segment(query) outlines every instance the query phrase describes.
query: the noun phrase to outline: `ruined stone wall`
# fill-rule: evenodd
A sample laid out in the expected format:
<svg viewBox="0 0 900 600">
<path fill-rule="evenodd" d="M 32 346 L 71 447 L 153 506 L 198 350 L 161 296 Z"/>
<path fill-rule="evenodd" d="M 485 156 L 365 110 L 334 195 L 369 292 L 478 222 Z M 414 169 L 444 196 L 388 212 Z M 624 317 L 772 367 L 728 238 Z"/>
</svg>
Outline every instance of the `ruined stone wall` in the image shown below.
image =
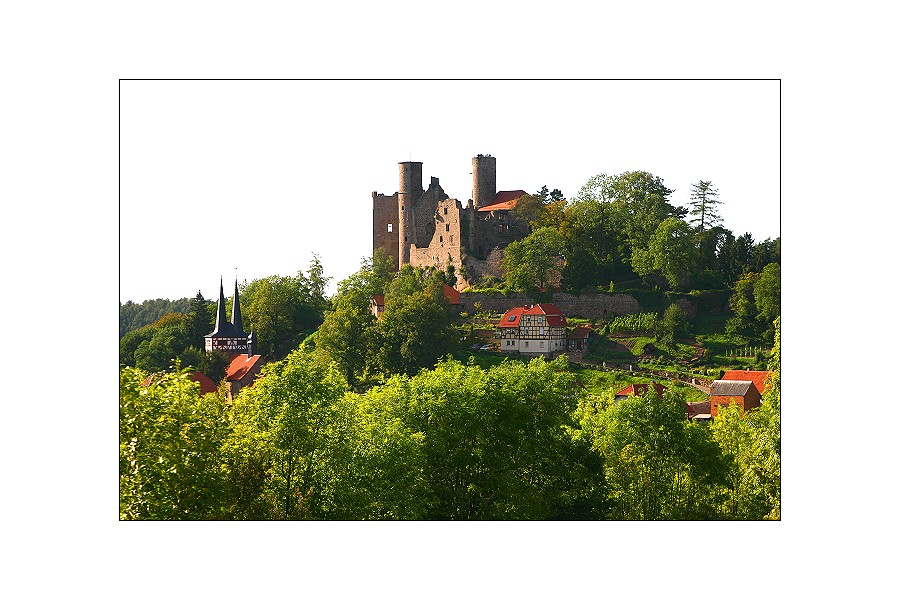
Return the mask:
<svg viewBox="0 0 900 600">
<path fill-rule="evenodd" d="M 447 195 L 440 186 L 437 178 L 432 176 L 430 186 L 414 203 L 412 216 L 413 232 L 410 243 L 420 248 L 428 247 L 432 243 L 432 239 L 438 235 L 436 219 L 438 211 L 438 203 L 447 199 Z"/>
<path fill-rule="evenodd" d="M 473 240 L 474 246 L 469 253 L 480 259 L 485 259 L 494 248 L 504 248 L 512 242 L 523 239 L 529 234 L 528 226 L 508 211 L 493 211 L 489 212 L 475 212 L 475 230 Z"/>
<path fill-rule="evenodd" d="M 560 293 L 554 294 L 551 301 L 568 317 L 578 317 L 591 319 L 608 318 L 642 312 L 641 306 L 633 296 L 626 294 L 608 294 L 600 292 L 586 292 L 579 295 Z M 465 292 L 460 294 L 461 310 L 472 314 L 476 311 L 474 306 L 477 301 L 483 310 L 500 313 L 515 307 L 536 304 L 531 297 L 523 293 L 515 293 L 505 297 L 501 294 L 488 294 Z"/>
<path fill-rule="evenodd" d="M 466 279 L 468 285 L 475 285 L 480 282 L 482 278 L 488 275 L 492 275 L 502 279 L 503 273 L 501 263 L 504 253 L 503 248 L 494 248 L 488 255 L 486 259 L 479 259 L 470 255 L 465 255 Z"/>
<path fill-rule="evenodd" d="M 373 250 L 381 248 L 393 262 L 394 267 L 398 269 L 399 247 L 398 201 L 396 193 L 390 196 L 373 192 Z"/>
<path fill-rule="evenodd" d="M 428 245 L 424 247 L 413 246 L 410 253 L 410 262 L 415 266 L 432 266 L 443 270 L 452 263 L 458 272 L 463 263 L 464 255 L 462 240 L 462 228 L 463 210 L 458 200 L 446 198 L 434 201 L 434 210 L 429 219 L 432 226 L 431 235 Z"/>
</svg>

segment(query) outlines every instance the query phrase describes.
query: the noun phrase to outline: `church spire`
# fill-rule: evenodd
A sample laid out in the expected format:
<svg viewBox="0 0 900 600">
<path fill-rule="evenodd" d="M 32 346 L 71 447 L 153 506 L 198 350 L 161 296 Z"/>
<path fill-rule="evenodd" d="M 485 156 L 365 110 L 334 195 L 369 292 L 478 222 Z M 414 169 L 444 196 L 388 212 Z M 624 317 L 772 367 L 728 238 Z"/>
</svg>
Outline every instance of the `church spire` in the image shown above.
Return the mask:
<svg viewBox="0 0 900 600">
<path fill-rule="evenodd" d="M 220 294 L 218 302 L 217 310 L 216 325 L 213 333 L 217 333 L 222 331 L 224 326 L 227 322 L 225 307 L 225 301 L 223 283 L 221 276 L 220 278 Z"/>
<path fill-rule="evenodd" d="M 235 283 L 233 300 L 232 319 L 232 323 L 234 326 L 236 331 L 243 332 L 241 315 L 239 302 L 238 287 L 237 277 Z"/>
</svg>

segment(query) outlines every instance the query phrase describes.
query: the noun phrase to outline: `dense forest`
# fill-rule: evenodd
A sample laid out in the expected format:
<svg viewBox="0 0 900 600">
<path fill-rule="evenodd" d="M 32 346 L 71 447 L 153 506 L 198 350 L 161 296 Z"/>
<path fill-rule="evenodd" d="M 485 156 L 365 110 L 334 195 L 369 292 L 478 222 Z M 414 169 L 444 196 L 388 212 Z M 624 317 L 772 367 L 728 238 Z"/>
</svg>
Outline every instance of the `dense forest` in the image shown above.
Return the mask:
<svg viewBox="0 0 900 600">
<path fill-rule="evenodd" d="M 761 408 L 741 415 L 736 407 L 726 410 L 709 426 L 684 419 L 684 400 L 672 391 L 660 399 L 652 392 L 613 403 L 610 394 L 592 396 L 576 385 L 563 356 L 555 360 L 507 361 L 487 369 L 449 359 L 413 375 L 395 375 L 361 393 L 353 390 L 335 364 L 307 346 L 294 351 L 284 360 L 267 365 L 264 376 L 229 404 L 218 394 L 202 395 L 182 371 L 169 373 L 147 388 L 140 385 L 145 373 L 131 368 L 122 369 L 120 404 L 120 508 L 122 519 L 745 519 L 780 518 L 780 376 L 778 337 L 776 333 L 772 381 Z"/>
<path fill-rule="evenodd" d="M 214 327 L 215 304 L 199 294 L 190 299 L 120 305 L 120 517 L 132 519 L 780 519 L 780 239 L 755 242 L 749 232 L 736 237 L 720 223 L 718 193 L 708 181 L 695 184 L 689 208 L 673 208 L 662 180 L 643 171 L 592 177 L 572 200 L 546 188 L 519 203 L 515 216 L 528 222 L 533 233 L 506 249 L 503 278 L 487 277 L 473 288 L 503 294 L 522 290 L 540 301 L 552 301 L 553 290 L 632 293 L 648 309 L 644 313 L 591 321 L 590 347 L 581 362 L 510 357 L 471 350 L 480 328 L 489 328 L 493 314 L 452 315 L 441 289 L 466 273 L 405 267 L 396 273 L 381 252 L 369 257 L 327 297 L 328 280 L 317 257 L 294 277 L 271 276 L 239 285 L 245 329 L 254 331 L 269 362 L 258 381 L 228 402 L 223 393 L 201 395 L 186 373 L 198 369 L 220 382 L 229 356 L 203 352 L 203 336 Z M 726 368 L 772 369 L 773 373 L 761 407 L 742 414 L 735 408 L 723 409 L 711 424 L 686 420 L 685 402 L 701 399 L 686 379 L 716 379 Z M 634 382 L 649 381 L 664 369 L 668 391 L 613 401 L 614 392 Z M 370 305 L 373 294 L 385 294 L 385 312 L 376 320 Z M 676 298 L 693 300 L 697 314 L 684 314 Z M 150 373 L 160 373 L 145 387 Z"/>
</svg>

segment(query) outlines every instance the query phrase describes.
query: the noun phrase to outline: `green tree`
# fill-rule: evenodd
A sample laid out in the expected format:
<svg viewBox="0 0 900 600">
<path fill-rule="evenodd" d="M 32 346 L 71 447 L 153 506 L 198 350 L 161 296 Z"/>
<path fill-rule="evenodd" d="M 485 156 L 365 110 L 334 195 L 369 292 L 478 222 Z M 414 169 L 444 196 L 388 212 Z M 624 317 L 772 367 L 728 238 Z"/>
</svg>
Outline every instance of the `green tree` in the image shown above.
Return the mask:
<svg viewBox="0 0 900 600">
<path fill-rule="evenodd" d="M 383 373 L 414 373 L 420 369 L 434 366 L 438 358 L 450 352 L 455 346 L 454 332 L 451 327 L 448 302 L 444 297 L 440 280 L 434 277 L 424 278 L 421 270 L 405 265 L 388 287 L 385 296 L 385 310 L 373 329 L 370 348 L 371 360 L 377 370 Z"/>
<path fill-rule="evenodd" d="M 235 399 L 231 413 L 231 432 L 223 447 L 223 461 L 228 472 L 229 512 L 235 515 L 264 515 L 268 518 L 283 519 L 308 519 L 321 518 L 322 491 L 325 486 L 322 466 L 327 446 L 326 441 L 331 409 L 346 392 L 346 382 L 335 368 L 316 361 L 312 355 L 298 350 L 290 353 L 286 359 L 268 364 L 253 386 L 242 391 Z"/>
<path fill-rule="evenodd" d="M 660 224 L 645 248 L 633 248 L 632 262 L 635 272 L 644 277 L 656 274 L 663 276 L 672 289 L 683 289 L 687 287 L 696 265 L 697 253 L 690 228 L 684 221 L 674 217 L 667 219 Z"/>
<path fill-rule="evenodd" d="M 212 332 L 215 326 L 215 322 L 210 312 L 209 307 L 214 303 L 206 301 L 202 294 L 198 289 L 197 295 L 190 302 L 190 306 L 184 321 L 184 328 L 190 345 L 199 348 L 204 348 L 205 344 L 204 336 Z"/>
<path fill-rule="evenodd" d="M 186 314 L 189 310 L 190 301 L 187 297 L 173 301 L 166 299 L 154 299 L 136 303 L 128 300 L 125 304 L 120 303 L 119 316 L 119 330 L 120 338 L 129 333 L 155 322 L 165 315 L 172 313 Z"/>
<path fill-rule="evenodd" d="M 729 300 L 729 305 L 734 315 L 726 324 L 727 333 L 746 335 L 753 332 L 757 313 L 754 292 L 754 288 L 759 275 L 751 272 L 745 274 L 735 283 L 734 292 Z"/>
<path fill-rule="evenodd" d="M 184 315 L 175 313 L 162 316 L 150 328 L 151 336 L 141 341 L 133 353 L 133 364 L 138 368 L 150 372 L 169 370 L 172 366 L 173 361 L 182 354 L 189 345 L 189 341 L 184 325 Z M 127 356 L 123 364 L 130 365 Z"/>
<path fill-rule="evenodd" d="M 767 324 L 772 323 L 780 314 L 780 263 L 770 263 L 765 266 L 757 279 L 753 288 L 753 294 L 757 318 Z"/>
<path fill-rule="evenodd" d="M 571 414 L 580 393 L 566 369 L 564 358 L 549 363 L 540 358 L 527 363 L 507 362 L 487 370 L 450 360 L 410 377 L 393 377 L 382 386 L 370 390 L 366 395 L 400 411 L 409 430 L 422 433 L 423 476 L 426 494 L 424 519 L 508 519 L 601 518 L 606 514 L 602 461 L 591 455 L 587 442 L 574 438 Z"/>
<path fill-rule="evenodd" d="M 717 190 L 712 187 L 712 181 L 701 181 L 692 185 L 692 189 L 689 203 L 690 209 L 689 213 L 692 217 L 688 222 L 697 224 L 698 231 L 701 233 L 709 228 L 719 224 L 722 220 L 716 207 L 722 202 L 718 199 L 719 194 Z"/>
<path fill-rule="evenodd" d="M 686 325 L 686 316 L 684 312 L 677 304 L 672 303 L 665 311 L 662 318 L 658 321 L 657 330 L 658 340 L 661 346 L 671 351 L 675 350 L 675 341 L 676 337 L 684 332 Z"/>
<path fill-rule="evenodd" d="M 723 407 L 710 427 L 714 439 L 730 462 L 727 478 L 727 494 L 722 506 L 723 513 L 733 518 L 757 520 L 762 519 L 780 519 L 780 445 L 781 439 L 780 404 L 780 317 L 775 322 L 775 343 L 769 366 L 772 373 L 767 382 L 767 390 L 763 393 L 762 404 L 758 409 L 741 412 L 738 406 Z"/>
<path fill-rule="evenodd" d="M 718 256 L 718 267 L 725 279 L 726 284 L 733 285 L 747 271 L 751 261 L 751 257 L 754 245 L 751 233 L 746 233 L 736 238 L 728 231 L 724 237 Z"/>
<path fill-rule="evenodd" d="M 545 227 L 536 230 L 524 239 L 513 242 L 506 247 L 502 262 L 507 283 L 511 288 L 524 291 L 549 286 L 551 282 L 559 280 L 563 258 L 562 253 L 564 248 L 563 239 L 555 230 Z"/>
<path fill-rule="evenodd" d="M 372 256 L 362 259 L 359 270 L 337 285 L 337 293 L 332 302 L 334 308 L 325 315 L 324 321 L 317 331 L 316 338 L 317 352 L 328 360 L 336 362 L 352 386 L 374 362 L 373 351 L 375 344 L 375 318 L 371 311 L 372 296 L 383 293 L 395 276 L 390 261 L 381 249 L 376 249 Z"/>
<path fill-rule="evenodd" d="M 188 378 L 186 371 L 177 367 L 174 372 L 157 376 L 149 386 L 141 385 L 148 373 L 130 368 L 122 369 L 120 376 L 119 433 L 120 519 L 214 519 L 220 517 L 224 491 L 224 475 L 220 468 L 220 446 L 228 431 L 225 406 L 221 398 L 215 394 L 199 395 L 199 385 Z"/>
<path fill-rule="evenodd" d="M 280 359 L 297 347 L 304 338 L 322 323 L 325 311 L 329 305 L 324 296 L 329 278 L 324 277 L 322 267 L 317 255 L 313 255 L 307 277 L 301 269 L 295 277 L 271 276 L 243 284 L 240 291 L 245 330 L 253 330 L 259 341 L 258 351 Z"/>
<path fill-rule="evenodd" d="M 367 365 L 367 356 L 375 322 L 375 318 L 365 301 L 370 300 L 358 289 L 344 294 L 334 301 L 334 309 L 326 314 L 324 321 L 317 331 L 315 340 L 317 350 L 340 367 L 350 385 L 354 385 L 358 377 L 362 375 Z"/>
<path fill-rule="evenodd" d="M 632 251 L 636 248 L 646 248 L 659 227 L 666 219 L 683 217 L 686 213 L 685 209 L 676 208 L 669 203 L 668 198 L 674 191 L 665 186 L 662 179 L 644 171 L 630 171 L 618 175 L 609 182 L 610 192 L 615 197 L 615 204 L 623 213 L 622 221 L 628 244 Z"/>
<path fill-rule="evenodd" d="M 323 436 L 324 448 L 320 462 L 320 480 L 319 509 L 323 519 L 411 519 L 416 520 L 425 518 L 430 500 L 423 473 L 425 466 L 423 448 L 425 434 L 411 430 L 404 422 L 397 405 L 381 401 L 385 396 L 374 394 L 363 395 L 348 393 L 332 406 Z"/>
<path fill-rule="evenodd" d="M 625 398 L 615 405 L 610 401 L 600 405 L 589 399 L 580 404 L 578 414 L 582 427 L 593 443 L 593 448 L 603 456 L 610 495 L 614 505 L 611 517 L 628 520 L 686 519 L 707 519 L 716 517 L 726 464 L 705 427 L 686 421 L 684 400 L 670 389 L 659 399 L 653 386 L 649 386 L 646 394 Z"/>
<path fill-rule="evenodd" d="M 765 265 L 772 263 L 780 263 L 780 237 L 773 240 L 768 238 L 763 241 L 753 245 L 747 263 L 747 269 L 756 272 L 761 272 Z"/>
<path fill-rule="evenodd" d="M 121 366 L 126 366 L 135 367 L 135 351 L 144 343 L 149 343 L 155 333 L 155 329 L 152 324 L 125 333 L 120 339 L 120 346 L 119 361 Z"/>
</svg>

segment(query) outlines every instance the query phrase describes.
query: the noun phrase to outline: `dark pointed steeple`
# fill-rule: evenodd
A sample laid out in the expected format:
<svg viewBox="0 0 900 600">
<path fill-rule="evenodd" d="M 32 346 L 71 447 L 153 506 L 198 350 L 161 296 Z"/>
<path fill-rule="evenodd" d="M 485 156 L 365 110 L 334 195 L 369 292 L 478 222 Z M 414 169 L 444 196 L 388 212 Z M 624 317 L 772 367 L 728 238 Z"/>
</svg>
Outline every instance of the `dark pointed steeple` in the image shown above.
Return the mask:
<svg viewBox="0 0 900 600">
<path fill-rule="evenodd" d="M 235 284 L 235 292 L 231 322 L 227 320 L 225 303 L 224 288 L 222 278 L 220 278 L 220 291 L 217 308 L 216 327 L 213 332 L 205 336 L 205 347 L 207 351 L 222 350 L 231 353 L 243 353 L 247 347 L 247 334 L 243 332 L 238 295 L 237 280 Z"/>
<path fill-rule="evenodd" d="M 233 301 L 232 318 L 232 323 L 236 331 L 243 332 L 238 292 L 238 283 L 236 277 L 235 282 Z"/>
<path fill-rule="evenodd" d="M 225 303 L 224 291 L 222 278 L 220 278 L 220 295 L 218 301 L 216 323 L 214 331 L 212 333 L 214 334 L 222 332 L 224 326 L 227 322 Z"/>
</svg>

